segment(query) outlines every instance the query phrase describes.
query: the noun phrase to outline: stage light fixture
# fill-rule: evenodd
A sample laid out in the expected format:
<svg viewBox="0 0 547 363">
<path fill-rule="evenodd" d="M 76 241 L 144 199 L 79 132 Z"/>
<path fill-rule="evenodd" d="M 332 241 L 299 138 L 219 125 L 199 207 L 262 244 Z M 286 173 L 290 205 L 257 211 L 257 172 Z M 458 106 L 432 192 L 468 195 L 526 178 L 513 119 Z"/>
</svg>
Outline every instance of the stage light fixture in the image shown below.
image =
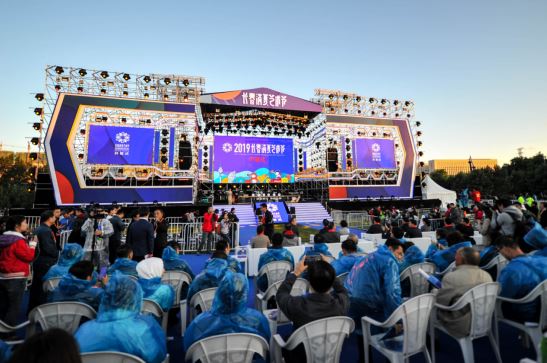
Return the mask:
<svg viewBox="0 0 547 363">
<path fill-rule="evenodd" d="M 54 88 L 58 93 L 61 89 L 61 86 L 58 84 L 54 86 Z"/>
<path fill-rule="evenodd" d="M 372 112 L 371 110 L 371 115 L 375 115 L 376 112 L 373 110 Z"/>
<path fill-rule="evenodd" d="M 383 104 L 383 105 L 387 103 L 387 100 L 385 99 L 381 99 L 381 104 Z"/>
<path fill-rule="evenodd" d="M 399 113 L 395 113 L 395 117 L 399 117 L 401 115 Z"/>
<path fill-rule="evenodd" d="M 428 185 L 424 182 L 422 182 L 421 185 L 423 188 L 427 186 Z"/>
<path fill-rule="evenodd" d="M 352 161 L 350 160 L 347 161 L 347 166 L 350 167 L 352 166 Z"/>
<path fill-rule="evenodd" d="M 166 129 L 163 129 L 161 132 L 163 136 L 167 136 L 169 133 L 170 132 Z"/>
<path fill-rule="evenodd" d="M 86 133 L 86 129 L 81 129 L 80 132 L 81 135 L 85 135 Z"/>
<path fill-rule="evenodd" d="M 409 112 L 406 116 L 407 118 L 411 118 L 412 116 Z"/>
<path fill-rule="evenodd" d="M 56 68 L 55 66 L 55 71 L 57 74 L 61 74 L 65 72 L 64 71 L 63 67 L 59 66 L 57 66 Z"/>
<path fill-rule="evenodd" d="M 83 88 L 84 87 L 81 86 L 77 87 L 77 89 L 78 93 L 82 93 L 83 92 Z"/>
<path fill-rule="evenodd" d="M 168 94 L 164 94 L 164 100 L 169 100 L 169 95 Z"/>
<path fill-rule="evenodd" d="M 385 112 L 383 112 L 383 116 L 386 117 L 387 115 L 387 113 Z"/>
<path fill-rule="evenodd" d="M 167 86 L 168 85 L 171 83 L 171 79 L 167 77 L 165 79 L 164 77 L 164 82 Z"/>
<path fill-rule="evenodd" d="M 418 146 L 422 146 L 423 144 L 423 142 L 422 141 L 418 141 L 417 144 Z"/>
<path fill-rule="evenodd" d="M 106 94 L 106 89 L 102 88 L 100 91 L 100 92 L 102 95 Z"/>
<path fill-rule="evenodd" d="M 130 75 L 128 73 L 124 73 L 126 74 L 123 74 L 123 79 L 127 81 L 131 79 Z"/>
<path fill-rule="evenodd" d="M 190 83 L 188 79 L 184 79 L 183 81 L 183 85 L 186 87 L 188 87 Z"/>
<path fill-rule="evenodd" d="M 356 99 L 357 102 L 360 102 L 361 101 L 361 97 L 359 96 L 357 96 Z"/>
<path fill-rule="evenodd" d="M 35 137 L 31 138 L 30 142 L 34 145 L 38 145 L 40 142 L 39 138 L 38 137 Z"/>
<path fill-rule="evenodd" d="M 151 80 L 150 76 L 145 76 L 144 75 L 143 80 L 145 83 L 149 83 Z"/>
<path fill-rule="evenodd" d="M 166 156 L 162 156 L 161 158 L 161 162 L 163 163 L 167 163 L 168 159 Z"/>
<path fill-rule="evenodd" d="M 377 100 L 376 99 L 371 97 L 370 99 L 369 97 L 369 103 L 373 103 Z"/>
<path fill-rule="evenodd" d="M 83 77 L 87 75 L 87 71 L 84 69 L 80 69 L 79 72 L 78 72 L 81 77 Z"/>
<path fill-rule="evenodd" d="M 37 131 L 39 131 L 41 128 L 41 123 L 37 122 L 33 123 L 33 129 Z"/>
<path fill-rule="evenodd" d="M 38 154 L 34 152 L 29 154 L 29 158 L 34 161 L 35 160 L 37 160 L 38 156 Z"/>
<path fill-rule="evenodd" d="M 204 159 L 203 162 L 204 164 L 208 164 L 208 159 Z"/>
<path fill-rule="evenodd" d="M 208 167 L 207 166 L 203 166 L 203 171 L 207 172 L 208 171 Z"/>
<path fill-rule="evenodd" d="M 334 94 L 329 94 L 328 98 L 329 96 L 329 99 L 333 100 L 332 99 L 334 98 Z"/>
<path fill-rule="evenodd" d="M 42 108 L 35 108 L 34 111 L 35 115 L 41 116 L 40 115 L 42 114 L 43 110 Z"/>
<path fill-rule="evenodd" d="M 127 96 L 126 97 L 128 96 L 128 91 L 123 91 L 123 96 Z"/>
<path fill-rule="evenodd" d="M 162 147 L 161 149 L 161 153 L 164 154 L 166 154 L 168 150 L 166 147 Z"/>
<path fill-rule="evenodd" d="M 163 145 L 167 145 L 169 143 L 168 139 L 164 138 L 162 138 L 161 142 Z"/>
<path fill-rule="evenodd" d="M 422 161 L 419 163 L 420 167 L 424 167 L 425 165 L 426 164 Z"/>
<path fill-rule="evenodd" d="M 411 106 L 412 105 L 413 105 L 412 101 L 405 101 L 404 105 L 407 107 Z"/>
<path fill-rule="evenodd" d="M 421 122 L 420 121 L 416 121 L 416 126 L 419 127 L 421 126 Z"/>
<path fill-rule="evenodd" d="M 394 100 L 393 103 L 396 107 L 399 103 L 399 100 Z"/>
<path fill-rule="evenodd" d="M 349 145 L 347 145 L 346 148 L 347 151 L 350 151 L 351 150 L 351 146 Z"/>
<path fill-rule="evenodd" d="M 421 132 L 423 131 L 417 131 L 416 135 L 420 137 L 420 135 L 421 137 L 423 133 Z"/>
<path fill-rule="evenodd" d="M 106 71 L 102 71 L 100 74 L 100 76 L 104 79 L 108 78 L 109 77 L 109 73 Z"/>
<path fill-rule="evenodd" d="M 423 151 L 419 151 L 418 154 L 421 158 L 424 154 Z"/>
<path fill-rule="evenodd" d="M 42 93 L 37 93 L 35 96 L 36 100 L 41 101 L 39 102 L 43 101 L 44 97 L 44 94 Z"/>
<path fill-rule="evenodd" d="M 186 102 L 188 101 L 188 93 L 185 93 L 183 97 L 183 101 Z"/>
</svg>

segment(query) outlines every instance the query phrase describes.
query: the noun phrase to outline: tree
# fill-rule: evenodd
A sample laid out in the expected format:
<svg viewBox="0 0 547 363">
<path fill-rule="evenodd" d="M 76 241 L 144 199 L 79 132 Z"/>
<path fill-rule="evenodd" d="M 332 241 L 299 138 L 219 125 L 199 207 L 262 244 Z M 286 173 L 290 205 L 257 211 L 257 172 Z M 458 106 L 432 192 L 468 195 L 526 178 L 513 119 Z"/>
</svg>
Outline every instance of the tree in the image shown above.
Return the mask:
<svg viewBox="0 0 547 363">
<path fill-rule="evenodd" d="M 31 207 L 34 198 L 33 187 L 31 186 L 33 181 L 29 172 L 29 165 L 25 164 L 21 160 L 10 157 L 0 157 L 0 209 L 17 207 L 26 208 Z M 31 192 L 28 191 L 30 186 Z"/>
</svg>

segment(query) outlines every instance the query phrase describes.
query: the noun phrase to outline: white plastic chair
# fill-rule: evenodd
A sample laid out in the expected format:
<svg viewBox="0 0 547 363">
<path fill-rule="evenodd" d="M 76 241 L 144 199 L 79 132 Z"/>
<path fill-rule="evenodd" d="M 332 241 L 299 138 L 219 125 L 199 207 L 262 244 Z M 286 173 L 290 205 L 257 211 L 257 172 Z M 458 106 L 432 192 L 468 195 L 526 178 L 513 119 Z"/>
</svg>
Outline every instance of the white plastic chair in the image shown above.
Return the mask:
<svg viewBox="0 0 547 363">
<path fill-rule="evenodd" d="M 284 361 L 282 355 L 282 349 L 291 350 L 295 349 L 298 345 L 302 344 L 305 350 L 308 363 L 320 362 L 339 363 L 341 352 L 344 340 L 354 331 L 354 323 L 352 319 L 347 317 L 340 316 L 317 320 L 307 324 L 299 328 L 291 334 L 290 338 L 285 342 L 279 334 L 275 334 L 272 339 L 271 352 L 271 362 L 280 363 Z"/>
<path fill-rule="evenodd" d="M 494 282 L 478 285 L 467 292 L 453 304 L 450 306 L 435 304 L 435 308 L 432 313 L 430 328 L 431 345 L 433 360 L 435 363 L 435 348 L 434 344 L 435 338 L 435 329 L 439 329 L 456 340 L 461 347 L 465 363 L 474 363 L 474 353 L 472 341 L 488 335 L 498 362 L 502 362 L 500 354 L 492 329 L 492 321 L 494 313 L 496 299 L 499 291 L 499 284 Z M 453 312 L 460 310 L 469 305 L 471 318 L 470 331 L 468 335 L 461 338 L 453 337 L 437 319 L 437 310 Z"/>
<path fill-rule="evenodd" d="M 428 328 L 428 322 L 436 297 L 432 294 L 424 294 L 413 298 L 405 302 L 400 306 L 383 322 L 379 322 L 369 317 L 365 316 L 361 318 L 364 345 L 365 363 L 369 363 L 369 353 L 368 346 L 370 345 L 384 355 L 392 362 L 403 362 L 413 355 L 420 353 L 424 354 L 426 362 L 432 362 L 426 346 L 426 336 Z M 372 325 L 382 328 L 393 328 L 400 321 L 402 321 L 403 329 L 403 334 L 392 339 L 382 340 L 385 333 L 371 335 L 370 329 Z M 395 350 L 385 344 L 387 342 L 394 342 L 401 345 L 402 350 Z"/>
<path fill-rule="evenodd" d="M 259 355 L 265 359 L 268 352 L 268 344 L 264 338 L 255 334 L 241 333 L 226 334 L 213 336 L 197 341 L 190 346 L 185 356 L 185 361 L 208 363 L 213 362 L 238 363 L 251 363 L 255 354 Z"/>
<path fill-rule="evenodd" d="M 26 321 L 18 325 L 14 326 L 9 325 L 5 323 L 6 322 L 0 320 L 0 332 L 1 334 L 8 333 L 14 333 L 18 330 L 29 325 L 31 323 L 28 321 Z M 9 345 L 15 345 L 20 344 L 24 342 L 24 340 L 4 340 L 5 343 Z"/>
<path fill-rule="evenodd" d="M 257 284 L 258 279 L 265 275 L 267 279 L 268 283 L 268 287 L 276 282 L 285 280 L 287 273 L 291 271 L 292 267 L 291 263 L 287 261 L 273 261 L 264 265 L 259 271 L 255 279 L 255 291 L 259 291 Z"/>
<path fill-rule="evenodd" d="M 337 276 L 337 277 L 340 281 L 343 286 L 348 277 L 349 273 L 350 272 L 346 272 L 344 273 L 343 273 Z"/>
<path fill-rule="evenodd" d="M 59 284 L 62 278 L 60 277 L 54 277 L 43 282 L 42 287 L 43 291 L 47 293 L 48 293 L 54 290 Z"/>
<path fill-rule="evenodd" d="M 349 236 L 350 235 L 340 235 L 340 242 L 344 242 Z"/>
<path fill-rule="evenodd" d="M 440 279 L 442 279 L 443 276 L 450 272 L 454 270 L 456 266 L 454 261 L 444 270 L 440 272 L 436 272 L 435 275 Z"/>
<path fill-rule="evenodd" d="M 166 271 L 162 276 L 162 283 L 168 284 L 174 288 L 175 292 L 173 306 L 172 308 L 179 308 L 180 310 L 181 334 L 183 337 L 186 329 L 186 317 L 187 303 L 186 299 L 181 299 L 181 291 L 184 284 L 191 285 L 192 279 L 188 273 L 181 271 Z"/>
<path fill-rule="evenodd" d="M 417 270 L 421 269 L 428 274 L 433 275 L 437 267 L 432 263 L 425 262 L 412 265 L 407 268 L 401 272 L 400 277 L 401 282 L 406 279 L 408 279 L 410 283 L 410 297 L 412 298 L 429 292 L 429 283 Z"/>
<path fill-rule="evenodd" d="M 421 237 L 419 238 L 408 238 L 405 240 L 412 242 L 425 254 L 427 251 L 432 242 L 430 238 L 428 237 Z"/>
<path fill-rule="evenodd" d="M 496 311 L 497 321 L 511 326 L 525 332 L 531 339 L 539 361 L 540 356 L 539 345 L 542 338 L 542 332 L 547 330 L 547 280 L 545 280 L 524 297 L 520 299 L 511 299 L 498 296 L 496 304 Z M 530 303 L 540 297 L 540 316 L 538 322 L 530 322 L 522 323 L 511 320 L 504 317 L 501 307 L 502 303 L 511 303 L 512 305 L 516 305 Z M 498 344 L 499 342 L 498 330 L 496 326 L 495 333 Z"/>
<path fill-rule="evenodd" d="M 487 265 L 481 267 L 481 269 L 487 271 L 495 267 L 496 269 L 496 273 L 495 280 L 496 282 L 499 278 L 501 271 L 505 268 L 508 263 L 508 262 L 501 254 L 497 254 Z"/>
<path fill-rule="evenodd" d="M 104 362 L 113 363 L 145 363 L 144 360 L 136 356 L 126 353 L 110 351 L 100 351 L 98 352 L 81 353 L 82 363 L 106 363 Z"/>
<path fill-rule="evenodd" d="M 255 305 L 257 310 L 261 311 L 265 311 L 267 308 L 267 303 L 271 298 L 276 296 L 278 290 L 283 281 L 279 281 L 268 287 L 265 293 L 260 293 L 256 294 Z M 299 296 L 303 295 L 309 291 L 309 282 L 306 280 L 301 278 L 297 278 L 291 290 L 291 296 Z"/>
<path fill-rule="evenodd" d="M 199 307 L 201 312 L 204 312 L 210 310 L 212 305 L 213 301 L 217 288 L 218 287 L 213 287 L 215 288 L 210 288 L 202 290 L 196 293 L 191 299 L 189 305 L 189 319 L 188 324 L 199 314 L 197 308 Z"/>
<path fill-rule="evenodd" d="M 161 326 L 165 333 L 167 333 L 167 327 L 168 313 L 164 312 L 161 307 L 157 302 L 147 299 L 143 299 L 143 302 L 141 310 L 141 314 L 148 314 L 152 315 L 157 318 L 161 322 Z"/>
<path fill-rule="evenodd" d="M 82 317 L 91 320 L 96 318 L 96 313 L 93 308 L 83 303 L 77 302 L 55 302 L 41 305 L 34 308 L 28 315 L 29 323 L 27 330 L 27 338 L 33 335 L 36 331 L 36 324 L 40 325 L 42 331 L 53 328 L 59 328 L 64 330 L 73 335 L 79 327 Z"/>
</svg>

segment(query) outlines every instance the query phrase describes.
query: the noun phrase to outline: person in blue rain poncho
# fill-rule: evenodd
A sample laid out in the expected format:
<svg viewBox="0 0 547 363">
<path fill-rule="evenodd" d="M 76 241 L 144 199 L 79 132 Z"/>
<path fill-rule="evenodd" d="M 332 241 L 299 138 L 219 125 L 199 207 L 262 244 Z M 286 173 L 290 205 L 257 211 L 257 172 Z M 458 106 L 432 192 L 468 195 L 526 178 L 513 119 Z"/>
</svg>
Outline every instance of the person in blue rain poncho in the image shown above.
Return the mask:
<svg viewBox="0 0 547 363">
<path fill-rule="evenodd" d="M 524 241 L 529 245 L 534 248 L 538 252 L 535 252 L 534 256 L 539 257 L 547 257 L 547 230 L 544 229 L 540 223 L 535 222 L 533 227 L 524 237 Z"/>
<path fill-rule="evenodd" d="M 107 273 L 110 277 L 116 270 L 124 274 L 133 276 L 138 277 L 137 271 L 136 270 L 137 262 L 132 260 L 133 256 L 133 250 L 129 245 L 126 244 L 119 246 L 116 252 L 117 257 L 114 263 L 108 268 Z"/>
<path fill-rule="evenodd" d="M 204 338 L 216 335 L 232 333 L 249 333 L 258 335 L 269 341 L 271 335 L 268 322 L 265 316 L 261 313 L 254 309 L 246 307 L 248 294 L 248 282 L 246 277 L 242 274 L 229 271 L 223 278 L 220 283 L 215 295 L 212 306 L 210 311 L 202 313 L 196 317 L 188 327 L 184 336 L 184 347 L 186 351 L 194 343 Z"/>
<path fill-rule="evenodd" d="M 73 265 L 65 276 L 61 280 L 56 288 L 48 294 L 48 302 L 77 301 L 88 305 L 97 310 L 104 289 L 95 286 L 97 281 L 94 277 L 93 264 L 89 261 L 79 261 Z"/>
<path fill-rule="evenodd" d="M 547 279 L 547 257 L 539 256 L 528 256 L 523 253 L 519 246 L 518 242 L 509 237 L 501 237 L 496 241 L 501 253 L 509 262 L 501 272 L 498 281 L 501 287 L 500 296 L 515 299 L 522 298 L 532 291 L 536 286 Z M 522 322 L 538 322 L 539 318 L 539 301 L 535 301 L 527 304 L 511 304 L 503 303 L 502 308 L 504 316 L 510 319 Z"/>
<path fill-rule="evenodd" d="M 446 241 L 447 234 L 445 230 L 441 228 L 440 228 L 436 230 L 436 236 L 437 242 L 432 242 L 429 246 L 427 252 L 426 250 L 425 259 L 429 259 L 440 249 L 448 246 L 447 239 Z"/>
<path fill-rule="evenodd" d="M 212 254 L 210 258 L 206 262 L 205 267 L 206 269 L 208 264 L 217 259 L 222 259 L 226 261 L 230 269 L 235 272 L 242 273 L 244 272 L 238 260 L 233 257 L 229 255 L 230 251 L 230 246 L 226 240 L 219 240 L 215 245 L 215 250 Z"/>
<path fill-rule="evenodd" d="M 272 246 L 268 248 L 268 251 L 262 254 L 259 259 L 258 266 L 258 271 L 265 265 L 271 262 L 278 261 L 286 261 L 290 262 L 291 266 L 291 271 L 294 267 L 294 258 L 291 252 L 287 249 L 282 247 L 284 236 L 279 233 L 274 233 L 272 237 Z M 262 275 L 257 281 L 257 285 L 260 291 L 265 291 L 268 286 L 268 280 L 266 275 Z"/>
<path fill-rule="evenodd" d="M 309 249 L 310 250 L 306 249 L 305 253 L 298 259 L 300 260 L 305 256 L 317 256 L 321 254 L 325 256 L 333 257 L 329 250 L 328 249 L 328 245 L 325 241 L 324 235 L 322 234 L 318 234 L 314 236 L 314 243 L 313 248 Z"/>
<path fill-rule="evenodd" d="M 358 260 L 363 256 L 357 255 L 358 249 L 356 240 L 358 238 L 354 235 L 350 235 L 345 241 L 341 243 L 342 255 L 337 259 L 332 261 L 331 264 L 335 270 L 336 276 L 350 271 L 357 260 Z"/>
<path fill-rule="evenodd" d="M 196 277 L 189 265 L 179 254 L 180 247 L 178 243 L 174 243 L 169 246 L 165 247 L 162 254 L 162 259 L 164 263 L 164 267 L 166 271 L 181 271 L 186 273 L 193 279 Z"/>
<path fill-rule="evenodd" d="M 143 298 L 154 301 L 161 307 L 163 311 L 168 311 L 172 306 L 174 299 L 174 295 L 175 293 L 173 287 L 167 284 L 164 284 L 160 281 L 164 271 L 164 267 L 162 259 L 154 257 L 150 257 L 150 258 L 143 260 L 138 263 L 136 268 L 139 277 L 138 281 L 143 291 Z"/>
<path fill-rule="evenodd" d="M 424 262 L 425 258 L 423 253 L 418 246 L 417 246 L 412 242 L 408 241 L 404 243 L 403 242 L 404 257 L 403 261 L 400 263 L 399 268 L 400 272 L 404 271 L 404 270 L 412 265 Z"/>
<path fill-rule="evenodd" d="M 77 244 L 73 243 L 67 243 L 61 253 L 57 264 L 53 265 L 43 277 L 43 281 L 46 281 L 50 279 L 63 276 L 67 274 L 70 267 L 81 260 L 83 257 L 84 252 L 81 246 Z"/>
<path fill-rule="evenodd" d="M 403 258 L 403 248 L 402 244 L 399 240 L 392 238 L 388 238 L 385 243 L 379 247 L 377 251 L 362 258 L 355 263 L 346 280 L 344 286 L 348 290 L 350 297 L 350 308 L 348 314 L 356 323 L 356 327 L 360 327 L 361 316 L 369 316 L 379 321 L 386 319 L 401 303 L 401 290 L 399 274 L 399 263 Z"/>
<path fill-rule="evenodd" d="M 131 354 L 139 357 L 149 363 L 159 363 L 163 361 L 167 353 L 166 342 L 166 337 L 160 325 L 153 316 L 140 314 L 142 306 L 143 294 L 140 285 L 129 277 L 119 272 L 114 272 L 107 285 L 100 305 L 96 319 L 85 323 L 76 332 L 75 337 L 80 347 L 81 352 L 114 351 Z"/>
<path fill-rule="evenodd" d="M 217 258 L 208 262 L 203 270 L 196 277 L 192 282 L 188 290 L 187 296 L 187 300 L 190 301 L 193 296 L 198 292 L 209 288 L 218 287 L 219 284 L 224 275 L 229 269 L 227 261 L 224 259 Z"/>
<path fill-rule="evenodd" d="M 458 249 L 465 247 L 472 247 L 472 243 L 464 239 L 463 235 L 459 232 L 451 232 L 447 237 L 448 247 L 444 248 L 439 244 L 437 245 L 440 249 L 431 256 L 430 255 L 430 260 L 436 265 L 437 271 L 441 272 L 448 268 L 451 263 L 455 261 L 455 256 Z"/>
</svg>

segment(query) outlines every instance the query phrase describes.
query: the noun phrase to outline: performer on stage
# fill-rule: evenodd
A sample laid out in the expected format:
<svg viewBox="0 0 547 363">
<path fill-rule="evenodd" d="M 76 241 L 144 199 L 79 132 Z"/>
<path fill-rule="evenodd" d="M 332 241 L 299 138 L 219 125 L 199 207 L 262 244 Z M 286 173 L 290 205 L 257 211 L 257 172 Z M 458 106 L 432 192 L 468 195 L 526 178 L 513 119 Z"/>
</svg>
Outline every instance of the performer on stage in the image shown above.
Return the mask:
<svg viewBox="0 0 547 363">
<path fill-rule="evenodd" d="M 266 203 L 262 203 L 261 206 L 262 215 L 261 218 L 261 225 L 264 225 L 265 231 L 265 235 L 269 236 L 270 242 L 274 232 L 273 215 L 268 209 Z"/>
</svg>

